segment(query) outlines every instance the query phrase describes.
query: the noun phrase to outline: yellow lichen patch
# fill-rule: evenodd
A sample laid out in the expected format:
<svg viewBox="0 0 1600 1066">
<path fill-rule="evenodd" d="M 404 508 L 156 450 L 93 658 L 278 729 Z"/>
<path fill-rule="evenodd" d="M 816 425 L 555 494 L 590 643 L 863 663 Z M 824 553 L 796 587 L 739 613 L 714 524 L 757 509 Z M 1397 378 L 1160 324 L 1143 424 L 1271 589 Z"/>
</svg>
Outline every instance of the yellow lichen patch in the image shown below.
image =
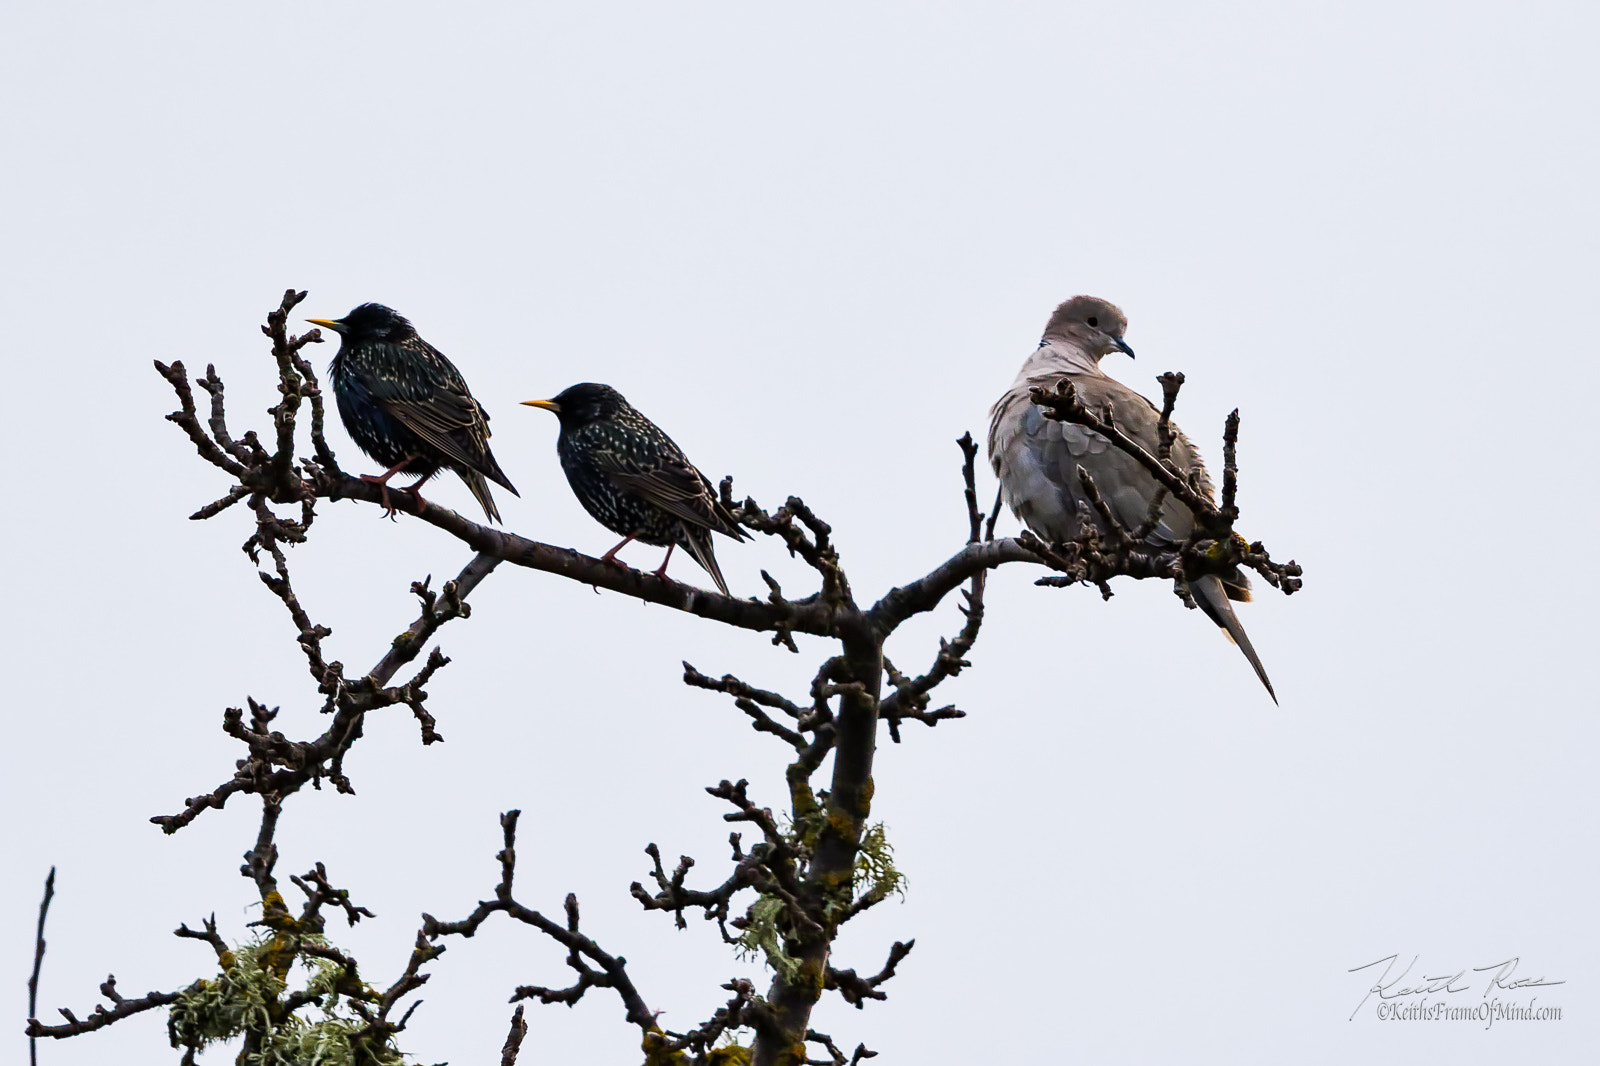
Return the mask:
<svg viewBox="0 0 1600 1066">
<path fill-rule="evenodd" d="M 816 960 L 807 960 L 800 966 L 800 984 L 811 989 L 815 997 L 820 997 L 823 990 L 825 973 L 822 964 Z"/>
<path fill-rule="evenodd" d="M 682 1066 L 689 1061 L 683 1050 L 670 1050 L 668 1038 L 659 1028 L 654 1028 L 646 1033 L 642 1041 L 641 1048 L 645 1055 L 644 1066 Z"/>
<path fill-rule="evenodd" d="M 848 870 L 821 871 L 816 876 L 817 881 L 827 889 L 835 889 L 849 885 L 852 880 L 852 872 Z"/>
<path fill-rule="evenodd" d="M 817 803 L 804 767 L 797 762 L 789 766 L 786 774 L 789 785 L 792 805 L 795 816 L 800 819 L 804 819 L 817 810 Z"/>
<path fill-rule="evenodd" d="M 298 924 L 288 909 L 280 893 L 273 889 L 263 899 L 263 913 L 262 922 L 269 928 L 282 932 L 294 932 L 298 930 Z"/>
<path fill-rule="evenodd" d="M 286 980 L 289 970 L 297 959 L 299 945 L 297 940 L 280 932 L 274 934 L 273 938 L 264 946 L 259 955 L 260 962 L 281 981 Z"/>
</svg>

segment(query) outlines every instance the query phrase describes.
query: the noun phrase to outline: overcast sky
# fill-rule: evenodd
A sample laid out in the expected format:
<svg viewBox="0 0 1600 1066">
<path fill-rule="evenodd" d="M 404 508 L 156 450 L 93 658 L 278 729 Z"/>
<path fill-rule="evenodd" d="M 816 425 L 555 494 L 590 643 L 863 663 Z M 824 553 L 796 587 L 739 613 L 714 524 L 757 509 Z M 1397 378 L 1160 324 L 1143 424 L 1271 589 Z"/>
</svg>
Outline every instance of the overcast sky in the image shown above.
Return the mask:
<svg viewBox="0 0 1600 1066">
<path fill-rule="evenodd" d="M 7 479 L 6 760 L 0 955 L 8 1062 L 19 1057 L 34 908 L 48 866 L 60 869 L 39 1012 L 88 1011 L 108 970 L 130 996 L 211 974 L 210 951 L 169 934 L 214 912 L 231 941 L 259 914 L 237 862 L 253 839 L 260 806 L 243 796 L 169 839 L 147 821 L 225 780 L 242 750 L 219 730 L 223 708 L 261 699 L 293 737 L 323 726 L 290 624 L 239 551 L 248 515 L 185 520 L 228 485 L 163 417 L 175 404 L 151 359 L 218 366 L 240 431 L 275 401 L 260 323 L 288 286 L 309 289 L 304 315 L 335 318 L 367 299 L 392 304 L 458 364 L 493 417 L 495 451 L 522 497 L 497 496 L 511 530 L 598 555 L 614 541 L 570 495 L 554 456 L 555 419 L 517 404 L 586 379 L 612 383 L 670 432 L 705 471 L 772 507 L 796 492 L 830 522 L 857 593 L 869 600 L 952 554 L 966 537 L 954 438 L 979 433 L 1058 300 L 1083 291 L 1120 304 L 1138 360 L 1107 359 L 1106 370 L 1149 394 L 1165 369 L 1188 374 L 1177 418 L 1218 469 L 1223 417 L 1241 408 L 1241 532 L 1306 567 L 1305 591 L 1288 600 L 1267 588 L 1239 612 L 1283 699 L 1275 709 L 1236 650 L 1161 584 L 1118 582 L 1116 597 L 1035 587 L 1022 565 L 995 575 L 973 669 L 940 692 L 971 715 L 879 750 L 876 800 L 910 891 L 847 928 L 834 963 L 875 973 L 893 939 L 917 938 L 883 1002 L 857 1013 L 829 995 L 813 1025 L 890 1062 L 1577 1062 L 1600 1046 L 1596 870 L 1592 400 L 1596 393 L 1596 8 L 1581 4 L 811 4 L 794 13 L 744 4 L 112 4 L 21 1 L 0 36 Z M 737 975 L 769 980 L 697 921 L 683 934 L 627 897 L 651 840 L 720 881 L 728 829 L 703 786 L 746 776 L 759 803 L 782 805 L 784 748 L 751 732 L 729 700 L 682 686 L 680 661 L 800 696 L 827 644 L 800 649 L 505 566 L 442 637 L 453 662 L 429 688 L 445 743 L 423 750 L 409 715 L 375 718 L 347 766 L 358 795 L 297 794 L 281 823 L 281 878 L 318 862 L 379 919 L 329 931 L 383 985 L 402 969 L 421 913 L 463 918 L 495 885 L 500 811 L 523 808 L 519 898 L 552 913 L 575 890 L 590 934 L 621 955 L 668 1028 L 698 1024 Z M 298 588 L 338 659 L 364 670 L 415 615 L 409 582 L 455 575 L 472 553 L 426 524 L 344 502 L 322 507 L 312 544 L 293 553 Z M 401 1045 L 422 1063 L 495 1061 L 517 984 L 567 984 L 560 950 L 502 921 L 442 956 Z M 1451 1005 L 1480 1002 L 1481 967 L 1520 956 L 1523 975 L 1567 983 L 1500 997 L 1563 1007 L 1559 1022 L 1380 1022 L 1355 967 L 1392 954 L 1478 982 Z M 614 998 L 596 991 L 575 1009 L 530 1006 L 526 1062 L 636 1062 L 638 1038 Z M 40 1050 L 50 1065 L 173 1062 L 156 1013 Z M 761 595 L 763 566 L 799 593 L 808 574 L 767 539 L 718 549 L 735 594 Z M 900 665 L 926 663 L 958 621 L 953 602 L 890 644 Z M 460 481 L 442 478 L 429 497 L 476 515 Z M 376 471 L 338 429 L 331 441 L 348 470 Z"/>
</svg>

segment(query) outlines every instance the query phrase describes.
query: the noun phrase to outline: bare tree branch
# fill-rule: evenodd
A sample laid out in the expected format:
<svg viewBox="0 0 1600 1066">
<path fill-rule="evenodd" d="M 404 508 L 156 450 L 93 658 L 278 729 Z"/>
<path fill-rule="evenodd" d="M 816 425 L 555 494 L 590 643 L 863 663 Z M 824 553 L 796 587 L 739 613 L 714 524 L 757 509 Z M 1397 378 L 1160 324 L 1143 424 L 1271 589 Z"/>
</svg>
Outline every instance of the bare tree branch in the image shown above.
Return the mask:
<svg viewBox="0 0 1600 1066">
<path fill-rule="evenodd" d="M 400 1002 L 430 979 L 423 968 L 444 953 L 446 936 L 472 936 L 497 912 L 564 946 L 572 980 L 566 986 L 521 985 L 511 999 L 573 1004 L 597 987 L 616 993 L 628 1024 L 639 1027 L 647 1064 L 795 1066 L 812 1062 L 851 1066 L 876 1054 L 860 1044 L 848 1058 L 831 1036 L 809 1028 L 814 1006 L 827 989 L 858 1008 L 877 999 L 915 941 L 895 942 L 880 973 L 867 978 L 832 964 L 832 948 L 843 925 L 902 884 L 882 825 L 870 823 L 879 719 L 895 741 L 906 718 L 932 725 L 964 716 L 955 706 L 932 707 L 932 692 L 967 668 L 983 623 L 987 572 L 1008 562 L 1044 565 L 1043 585 L 1092 584 L 1108 597 L 1113 577 L 1170 578 L 1187 603 L 1187 577 L 1247 565 L 1287 593 L 1300 588 L 1300 567 L 1272 562 L 1265 548 L 1235 534 L 1237 411 L 1225 430 L 1222 506 L 1214 506 L 1173 466 L 1171 414 L 1184 377 L 1164 374 L 1157 456 L 1146 453 L 1115 424 L 1114 412 L 1088 412 L 1068 382 L 1033 394 L 1046 416 L 1091 428 L 1149 469 L 1162 489 L 1136 529 L 1125 529 L 1084 474 L 1083 533 L 1075 540 L 1047 546 L 1034 535 L 995 539 L 1001 493 L 985 517 L 978 501 L 976 441 L 960 438 L 966 544 L 928 572 L 887 591 L 868 609 L 858 604 L 827 523 L 796 495 L 770 513 L 752 499 L 734 500 L 732 478 L 723 478 L 718 495 L 742 526 L 776 540 L 814 574 L 815 591 L 793 598 L 763 569 L 764 597 L 729 597 L 477 523 L 436 503 L 418 513 L 418 499 L 345 474 L 326 440 L 323 388 L 302 350 L 321 333 L 290 334 L 287 322 L 306 293 L 288 290 L 263 326 L 277 372 L 279 398 L 263 431 L 230 428 L 223 382 L 212 365 L 192 382 L 182 362 L 155 365 L 178 398 L 173 420 L 203 459 L 234 482 L 190 517 L 247 516 L 253 527 L 244 544 L 265 588 L 283 605 L 328 719 L 320 736 L 296 741 L 273 728 L 278 710 L 251 697 L 223 714 L 223 730 L 247 748 L 229 779 L 154 822 L 170 834 L 239 793 L 260 797 L 261 815 L 241 869 L 261 901 L 261 942 L 231 949 L 210 919 L 176 934 L 210 945 L 224 980 L 128 1000 L 108 977 L 93 1016 L 47 1027 L 30 1017 L 28 1035 L 73 1036 L 155 1007 L 175 1004 L 168 1025 L 188 1064 L 215 1032 L 176 1020 L 194 1005 L 191 993 L 235 980 L 243 950 L 277 975 L 262 1024 L 245 1031 L 241 1058 L 261 1053 L 273 1029 L 307 1006 L 340 1003 L 352 1019 L 348 1037 L 359 1062 L 390 1054 L 420 1000 L 393 1019 Z M 655 843 L 647 845 L 653 891 L 634 881 L 629 891 L 645 910 L 669 913 L 680 930 L 690 909 L 715 922 L 723 940 L 764 959 L 773 972 L 765 995 L 746 977 L 721 985 L 730 994 L 703 1023 L 675 1033 L 664 1029 L 627 971 L 626 960 L 580 929 L 578 900 L 569 893 L 558 921 L 514 898 L 516 810 L 502 815 L 501 878 L 493 896 L 457 922 L 442 922 L 424 913 L 406 968 L 382 991 L 362 978 L 355 959 L 323 938 L 327 907 L 338 908 L 349 925 L 374 915 L 332 884 L 322 863 L 290 881 L 307 897 L 296 916 L 284 901 L 275 875 L 282 804 L 307 785 L 354 793 L 343 763 L 374 711 L 403 705 L 416 720 L 424 746 L 442 740 L 424 688 L 450 660 L 433 641 L 443 624 L 471 615 L 467 597 L 501 563 L 533 569 L 755 633 L 797 653 L 796 634 L 835 641 L 814 674 L 807 704 L 725 674 L 715 679 L 684 663 L 684 683 L 729 696 L 755 729 L 784 742 L 788 809 L 783 815 L 750 799 L 748 782 L 724 780 L 705 791 L 729 805 L 725 820 L 751 824 L 761 835 L 748 849 L 731 833 L 731 868 L 701 889 L 687 884 L 696 862 L 685 854 L 669 872 Z M 324 649 L 330 635 L 292 583 L 291 549 L 307 540 L 325 501 L 393 505 L 475 551 L 473 560 L 435 592 L 431 575 L 411 585 L 421 610 L 366 673 L 352 678 Z M 904 674 L 884 654 L 884 644 L 907 619 L 935 609 L 963 584 L 962 620 L 921 673 Z M 1168 551 L 1147 542 L 1170 495 L 1195 511 L 1197 535 Z M 519 1005 L 502 1049 L 502 1066 L 514 1066 L 527 1026 Z M 318 978 L 302 990 L 282 991 L 282 979 L 296 960 L 311 962 Z M 32 1015 L 52 880 L 42 906 L 29 1006 Z M 747 1029 L 755 1034 L 751 1048 L 721 1048 L 715 1043 Z M 310 434 L 309 456 L 296 453 L 301 428 Z M 394 678 L 426 651 L 409 681 Z M 193 394 L 196 386 L 209 397 L 204 418 Z M 821 1047 L 827 1059 L 807 1058 L 807 1046 Z"/>
<path fill-rule="evenodd" d="M 649 1009 L 626 973 L 625 960 L 604 951 L 597 943 L 579 931 L 579 912 L 575 895 L 569 894 L 565 901 L 566 923 L 558 923 L 515 901 L 513 894 L 516 825 L 521 812 L 513 809 L 501 816 L 505 846 L 498 856 L 503 872 L 493 901 L 481 902 L 467 918 L 453 922 L 441 922 L 425 913 L 421 936 L 430 941 L 452 935 L 471 937 L 493 913 L 503 912 L 518 921 L 537 929 L 569 949 L 568 964 L 580 975 L 577 983 L 567 989 L 553 990 L 537 986 L 519 987 L 512 999 L 539 998 L 544 1002 L 576 1002 L 589 987 L 613 988 L 623 1002 L 628 1020 L 648 1033 L 656 1030 L 654 1012 Z"/>
<path fill-rule="evenodd" d="M 114 978 L 109 976 L 107 982 L 101 986 L 102 993 L 113 1002 L 110 1009 L 98 1004 L 88 1018 L 79 1020 L 68 1008 L 58 1008 L 59 1012 L 66 1020 L 65 1024 L 45 1025 L 30 1016 L 26 1032 L 30 1038 L 47 1037 L 59 1039 L 95 1031 L 122 1019 L 156 1007 L 169 1005 L 178 999 L 179 993 L 152 992 L 136 999 L 127 999 L 115 994 Z"/>
<path fill-rule="evenodd" d="M 887 962 L 877 975 L 865 979 L 858 977 L 854 970 L 835 970 L 830 966 L 826 976 L 827 987 L 837 989 L 845 999 L 858 1009 L 863 1008 L 866 999 L 884 1000 L 887 994 L 877 990 L 879 986 L 894 976 L 896 967 L 910 952 L 914 946 L 915 940 L 905 942 L 897 942 L 892 946 Z"/>
</svg>

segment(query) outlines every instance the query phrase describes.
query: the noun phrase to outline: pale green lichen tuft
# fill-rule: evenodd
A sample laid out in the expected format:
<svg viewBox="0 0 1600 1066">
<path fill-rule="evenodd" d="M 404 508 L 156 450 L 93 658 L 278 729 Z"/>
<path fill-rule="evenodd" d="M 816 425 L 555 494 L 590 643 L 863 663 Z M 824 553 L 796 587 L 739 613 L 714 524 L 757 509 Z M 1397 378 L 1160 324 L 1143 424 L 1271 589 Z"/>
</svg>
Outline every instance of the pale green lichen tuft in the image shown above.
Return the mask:
<svg viewBox="0 0 1600 1066">
<path fill-rule="evenodd" d="M 308 973 L 303 992 L 320 997 L 321 1017 L 311 1021 L 296 1014 L 283 1016 L 282 999 L 288 985 L 275 973 L 285 946 L 279 936 L 268 936 L 230 951 L 229 966 L 214 980 L 196 981 L 169 1009 L 169 1034 L 174 1047 L 198 1047 L 244 1035 L 253 1036 L 251 1051 L 238 1054 L 239 1066 L 402 1066 L 402 1055 L 389 1039 L 376 1039 L 372 1033 L 355 1040 L 368 1024 L 348 1010 L 338 988 L 346 976 L 342 966 L 326 960 L 301 957 Z M 323 937 L 303 936 L 303 942 L 326 946 Z"/>
<path fill-rule="evenodd" d="M 783 901 L 774 896 L 762 895 L 752 904 L 746 914 L 746 926 L 739 938 L 737 949 L 741 957 L 748 959 L 762 954 L 770 967 L 786 981 L 792 983 L 799 977 L 801 962 L 785 953 L 778 924 L 787 911 Z"/>
<path fill-rule="evenodd" d="M 828 924 L 841 920 L 853 909 L 879 904 L 893 894 L 905 895 L 907 879 L 896 867 L 884 823 L 880 822 L 868 826 L 859 839 L 855 861 L 851 869 L 816 875 L 828 893 L 822 915 Z M 791 985 L 803 980 L 801 961 L 784 951 L 785 931 L 789 924 L 786 904 L 776 896 L 762 895 L 748 909 L 737 949 L 743 959 L 763 957 L 771 969 Z M 816 829 L 828 821 L 818 813 L 795 824 L 780 824 L 780 829 L 793 846 L 808 848 L 808 834 L 814 841 Z"/>
<path fill-rule="evenodd" d="M 862 835 L 854 866 L 855 882 L 861 899 L 871 904 L 880 903 L 894 892 L 904 898 L 907 882 L 905 876 L 894 866 L 892 846 L 887 841 L 885 824 L 880 822 L 870 826 Z"/>
</svg>

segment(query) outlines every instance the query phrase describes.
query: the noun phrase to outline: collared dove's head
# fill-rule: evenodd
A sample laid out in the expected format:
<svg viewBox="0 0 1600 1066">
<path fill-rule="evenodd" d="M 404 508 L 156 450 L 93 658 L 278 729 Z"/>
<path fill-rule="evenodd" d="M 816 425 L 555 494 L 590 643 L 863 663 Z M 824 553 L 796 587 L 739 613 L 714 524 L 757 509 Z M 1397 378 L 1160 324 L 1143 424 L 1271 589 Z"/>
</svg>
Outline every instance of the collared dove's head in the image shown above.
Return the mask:
<svg viewBox="0 0 1600 1066">
<path fill-rule="evenodd" d="M 1061 304 L 1052 315 L 1046 326 L 1044 336 L 1060 338 L 1083 350 L 1097 360 L 1113 351 L 1122 351 L 1131 358 L 1135 354 L 1123 339 L 1127 324 L 1126 316 L 1114 305 L 1102 299 L 1079 294 Z"/>
</svg>

